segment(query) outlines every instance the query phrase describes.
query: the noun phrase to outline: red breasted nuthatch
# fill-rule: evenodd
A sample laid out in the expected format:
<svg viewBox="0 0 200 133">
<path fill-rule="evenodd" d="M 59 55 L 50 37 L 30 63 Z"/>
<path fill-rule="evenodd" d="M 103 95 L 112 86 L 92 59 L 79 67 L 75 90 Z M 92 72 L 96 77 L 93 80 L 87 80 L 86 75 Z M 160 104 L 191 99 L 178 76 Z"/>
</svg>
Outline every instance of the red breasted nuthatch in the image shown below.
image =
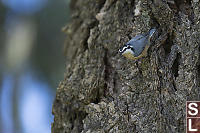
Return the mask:
<svg viewBox="0 0 200 133">
<path fill-rule="evenodd" d="M 140 34 L 131 39 L 131 40 L 122 47 L 119 50 L 120 53 L 124 56 L 129 59 L 134 60 L 138 59 L 147 55 L 147 51 L 151 43 L 150 40 L 154 33 L 155 33 L 156 29 L 155 28 L 151 29 L 148 33 L 144 34 Z"/>
</svg>

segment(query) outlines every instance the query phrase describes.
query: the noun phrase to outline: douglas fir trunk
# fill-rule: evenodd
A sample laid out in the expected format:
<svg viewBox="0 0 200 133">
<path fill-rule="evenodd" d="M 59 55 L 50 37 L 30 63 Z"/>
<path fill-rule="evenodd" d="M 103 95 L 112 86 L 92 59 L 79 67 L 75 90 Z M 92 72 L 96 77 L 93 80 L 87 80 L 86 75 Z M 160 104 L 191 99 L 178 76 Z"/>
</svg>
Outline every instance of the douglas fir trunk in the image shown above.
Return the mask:
<svg viewBox="0 0 200 133">
<path fill-rule="evenodd" d="M 199 0 L 100 0 L 71 0 L 71 7 L 72 15 L 71 22 L 63 29 L 66 33 L 65 51 L 67 59 L 67 64 L 65 78 L 59 85 L 53 107 L 54 121 L 52 125 L 52 132 L 57 133 L 134 133 L 181 133 L 185 132 L 185 104 L 186 100 L 200 100 L 200 61 L 199 57 L 200 55 L 200 4 Z M 118 53 L 118 49 L 136 35 L 148 32 L 152 27 L 157 27 L 157 35 L 152 40 L 152 44 L 148 51 L 148 56 L 137 60 L 129 60 L 123 57 Z"/>
</svg>

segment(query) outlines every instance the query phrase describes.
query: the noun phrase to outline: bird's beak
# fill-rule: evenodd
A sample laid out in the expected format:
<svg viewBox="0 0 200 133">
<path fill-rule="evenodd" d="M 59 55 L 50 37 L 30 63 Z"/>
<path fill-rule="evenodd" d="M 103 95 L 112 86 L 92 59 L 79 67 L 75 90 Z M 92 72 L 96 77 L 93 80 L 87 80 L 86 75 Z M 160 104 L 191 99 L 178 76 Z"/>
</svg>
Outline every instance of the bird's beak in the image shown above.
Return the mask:
<svg viewBox="0 0 200 133">
<path fill-rule="evenodd" d="M 121 48 L 117 51 L 121 54 L 119 55 L 122 55 L 122 50 L 121 52 L 122 48 Z"/>
<path fill-rule="evenodd" d="M 122 46 L 119 50 L 119 51 L 121 54 L 124 46 Z"/>
</svg>

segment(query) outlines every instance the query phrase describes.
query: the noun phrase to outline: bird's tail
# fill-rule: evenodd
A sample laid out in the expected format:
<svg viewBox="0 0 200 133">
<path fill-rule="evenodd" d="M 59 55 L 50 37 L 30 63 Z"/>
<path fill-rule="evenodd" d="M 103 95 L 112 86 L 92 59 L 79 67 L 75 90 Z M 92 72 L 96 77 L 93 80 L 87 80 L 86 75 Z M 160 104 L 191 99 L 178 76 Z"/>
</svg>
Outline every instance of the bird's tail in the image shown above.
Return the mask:
<svg viewBox="0 0 200 133">
<path fill-rule="evenodd" d="M 156 28 L 152 28 L 149 32 L 149 38 L 151 38 L 154 34 L 156 32 Z"/>
</svg>

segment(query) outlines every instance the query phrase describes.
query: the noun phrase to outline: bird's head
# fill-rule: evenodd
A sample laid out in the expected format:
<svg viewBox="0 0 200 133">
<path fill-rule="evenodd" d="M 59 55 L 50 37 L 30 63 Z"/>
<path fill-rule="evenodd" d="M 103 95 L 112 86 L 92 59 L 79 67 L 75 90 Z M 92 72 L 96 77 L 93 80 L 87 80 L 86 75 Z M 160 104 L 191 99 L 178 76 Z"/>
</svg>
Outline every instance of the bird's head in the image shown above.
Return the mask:
<svg viewBox="0 0 200 133">
<path fill-rule="evenodd" d="M 127 58 L 131 59 L 135 58 L 135 49 L 131 46 L 127 44 L 125 45 L 119 49 L 119 52 L 124 56 Z"/>
</svg>

